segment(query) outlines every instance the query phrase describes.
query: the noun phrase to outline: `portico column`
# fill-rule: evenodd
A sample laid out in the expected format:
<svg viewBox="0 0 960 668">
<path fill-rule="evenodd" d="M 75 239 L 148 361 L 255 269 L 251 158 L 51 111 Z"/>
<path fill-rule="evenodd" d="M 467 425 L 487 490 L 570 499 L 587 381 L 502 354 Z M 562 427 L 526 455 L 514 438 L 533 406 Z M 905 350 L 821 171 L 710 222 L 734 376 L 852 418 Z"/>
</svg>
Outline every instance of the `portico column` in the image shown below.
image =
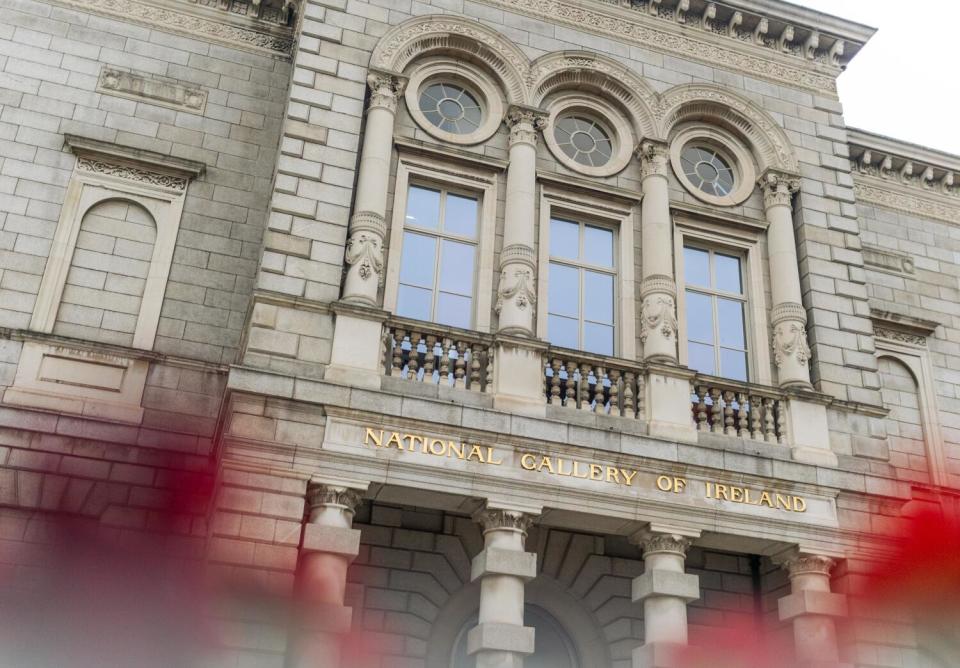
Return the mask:
<svg viewBox="0 0 960 668">
<path fill-rule="evenodd" d="M 795 553 L 782 561 L 782 566 L 788 571 L 791 584 L 791 594 L 778 600 L 779 616 L 781 621 L 792 621 L 797 658 L 800 668 L 841 668 L 850 665 L 839 662 L 839 653 L 834 618 L 847 616 L 847 603 L 845 595 L 830 592 L 830 573 L 835 564 L 834 560 L 828 557 L 799 553 Z"/>
<path fill-rule="evenodd" d="M 307 491 L 309 508 L 308 524 L 304 528 L 298 586 L 302 594 L 301 634 L 296 644 L 290 665 L 295 668 L 323 666 L 334 668 L 340 667 L 340 648 L 342 634 L 349 632 L 351 627 L 352 609 L 344 605 L 348 566 L 359 552 L 360 531 L 351 528 L 354 514 L 362 499 L 360 490 L 321 484 L 311 484 Z"/>
<path fill-rule="evenodd" d="M 685 573 L 685 558 L 692 541 L 690 537 L 674 533 L 647 532 L 633 539 L 642 546 L 645 565 L 645 572 L 632 581 L 632 601 L 643 601 L 645 637 L 643 645 L 633 652 L 633 668 L 673 668 L 676 654 L 688 642 L 687 623 L 687 604 L 700 597 L 698 576 Z"/>
<path fill-rule="evenodd" d="M 386 231 L 385 219 L 395 116 L 399 97 L 405 85 L 405 80 L 393 74 L 372 72 L 367 80 L 371 93 L 357 178 L 355 212 L 351 219 L 345 257 L 348 268 L 343 290 L 343 300 L 371 306 L 377 305 L 379 287 L 383 280 L 383 244 Z"/>
<path fill-rule="evenodd" d="M 641 312 L 641 328 L 640 335 L 644 348 L 644 361 L 677 363 L 677 341 L 676 286 L 673 257 L 673 240 L 667 174 L 669 155 L 667 144 L 645 139 L 636 152 L 641 162 L 641 184 L 643 196 L 641 204 L 641 249 L 642 253 Z"/>
<path fill-rule="evenodd" d="M 524 626 L 524 584 L 536 576 L 536 554 L 524 552 L 524 540 L 533 517 L 526 513 L 489 507 L 475 514 L 474 520 L 482 525 L 485 547 L 472 561 L 471 581 L 480 580 L 480 600 L 478 625 L 468 633 L 468 653 L 476 656 L 476 668 L 522 668 L 524 656 L 534 652 L 534 628 Z"/>
<path fill-rule="evenodd" d="M 544 412 L 545 399 L 542 390 L 542 346 L 524 342 L 535 337 L 535 317 L 537 264 L 534 248 L 536 216 L 536 147 L 537 135 L 544 125 L 546 116 L 535 108 L 512 106 L 505 120 L 510 129 L 509 146 L 509 161 L 506 178 L 503 248 L 500 257 L 500 276 L 495 309 L 499 317 L 495 365 L 494 394 L 495 406 L 507 410 L 539 414 Z"/>
<path fill-rule="evenodd" d="M 780 387 L 798 386 L 807 388 L 811 387 L 808 363 L 810 355 L 806 331 L 806 313 L 802 303 L 799 269 L 792 213 L 792 197 L 799 189 L 799 179 L 795 176 L 768 169 L 760 179 L 768 225 L 767 238 L 773 308 L 771 312 L 772 346 Z"/>
</svg>

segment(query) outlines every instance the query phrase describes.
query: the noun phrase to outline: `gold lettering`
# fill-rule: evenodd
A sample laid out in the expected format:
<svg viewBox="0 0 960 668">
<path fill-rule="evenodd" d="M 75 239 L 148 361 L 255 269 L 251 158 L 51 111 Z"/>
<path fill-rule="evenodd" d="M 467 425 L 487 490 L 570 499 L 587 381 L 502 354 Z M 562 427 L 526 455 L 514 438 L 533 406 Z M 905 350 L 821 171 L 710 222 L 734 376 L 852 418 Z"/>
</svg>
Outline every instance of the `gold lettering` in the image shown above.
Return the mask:
<svg viewBox="0 0 960 668">
<path fill-rule="evenodd" d="M 603 466 L 596 464 L 590 464 L 590 480 L 603 480 Z"/>
<path fill-rule="evenodd" d="M 398 432 L 391 432 L 391 435 L 387 443 L 384 447 L 390 448 L 393 445 L 398 449 L 402 451 L 404 449 L 400 435 Z"/>
<path fill-rule="evenodd" d="M 449 458 L 451 456 L 455 453 L 458 459 L 465 459 L 465 444 L 461 443 L 458 444 L 452 441 L 448 443 L 448 450 L 447 454 Z"/>
<path fill-rule="evenodd" d="M 558 458 L 557 463 L 557 475 L 564 476 L 571 476 L 571 471 L 564 472 L 563 465 L 566 460 L 562 459 L 563 458 Z"/>
<path fill-rule="evenodd" d="M 635 470 L 632 472 L 630 472 L 625 469 L 621 469 L 621 472 L 624 477 L 625 485 L 632 486 L 632 481 L 639 472 Z"/>
<path fill-rule="evenodd" d="M 706 481 L 705 483 L 706 491 L 705 496 L 706 494 L 706 498 L 712 498 L 713 496 L 713 483 Z"/>
<path fill-rule="evenodd" d="M 551 473 L 549 474 L 555 474 L 553 466 L 552 459 L 548 456 L 543 456 L 539 466 L 538 470 L 545 468 Z"/>
<path fill-rule="evenodd" d="M 766 491 L 763 491 L 759 500 L 758 505 L 766 505 L 772 508 L 773 504 L 770 493 Z"/>
<path fill-rule="evenodd" d="M 501 465 L 503 462 L 503 460 L 494 460 L 494 452 L 493 447 L 487 446 L 487 463 L 494 465 Z"/>
<path fill-rule="evenodd" d="M 429 443 L 429 454 L 436 456 L 443 456 L 446 451 L 446 443 L 441 439 L 431 439 Z M 439 443 L 439 451 L 435 446 Z"/>
<path fill-rule="evenodd" d="M 613 482 L 616 484 L 620 484 L 619 476 L 620 474 L 619 470 L 615 467 L 607 466 L 606 469 L 606 482 Z"/>
<path fill-rule="evenodd" d="M 716 486 L 716 498 L 718 499 L 722 498 L 729 501 L 728 493 L 728 489 L 726 485 L 722 485 L 718 483 Z"/>
<path fill-rule="evenodd" d="M 731 497 L 731 501 L 739 503 L 743 503 L 744 499 L 743 493 L 744 493 L 743 488 L 731 486 L 730 491 Z"/>
<path fill-rule="evenodd" d="M 746 504 L 755 505 L 755 502 L 751 500 L 750 493 L 750 488 L 745 488 L 745 496 L 744 503 Z"/>
<path fill-rule="evenodd" d="M 656 479 L 656 485 L 659 490 L 666 492 L 672 490 L 672 481 L 668 476 L 662 475 Z"/>
<path fill-rule="evenodd" d="M 686 479 L 681 477 L 675 477 L 673 481 L 674 485 L 674 493 L 682 493 L 687 483 Z"/>
<path fill-rule="evenodd" d="M 482 463 L 486 463 L 483 457 L 483 451 L 479 445 L 472 445 L 470 452 L 466 459 L 469 461 L 476 456 L 478 462 Z"/>
<path fill-rule="evenodd" d="M 799 512 L 801 513 L 806 511 L 806 503 L 804 499 L 798 496 L 793 496 L 793 508 L 794 512 Z"/>
<path fill-rule="evenodd" d="M 364 445 L 368 445 L 371 440 L 376 447 L 382 447 L 383 429 L 378 432 L 373 429 L 368 427 L 365 434 L 364 441 Z"/>
<path fill-rule="evenodd" d="M 536 469 L 535 460 L 535 455 L 528 453 L 524 453 L 521 457 L 520 463 L 522 468 L 529 471 Z"/>
<path fill-rule="evenodd" d="M 788 511 L 792 511 L 791 499 L 778 493 L 775 496 L 775 508 L 782 508 Z"/>
<path fill-rule="evenodd" d="M 582 475 L 578 474 L 580 462 L 581 461 L 575 460 L 573 462 L 573 474 L 572 472 L 573 477 L 586 479 L 588 477 L 588 473 L 585 470 Z"/>
</svg>

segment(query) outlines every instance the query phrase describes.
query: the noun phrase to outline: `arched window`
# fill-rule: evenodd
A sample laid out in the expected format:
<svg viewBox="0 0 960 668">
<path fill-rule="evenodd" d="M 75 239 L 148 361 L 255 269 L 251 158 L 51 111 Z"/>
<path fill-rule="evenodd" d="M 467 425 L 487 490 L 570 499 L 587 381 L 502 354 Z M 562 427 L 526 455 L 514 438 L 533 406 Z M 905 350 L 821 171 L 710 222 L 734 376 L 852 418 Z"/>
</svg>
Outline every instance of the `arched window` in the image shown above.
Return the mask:
<svg viewBox="0 0 960 668">
<path fill-rule="evenodd" d="M 524 608 L 525 625 L 535 629 L 535 653 L 524 659 L 524 668 L 590 668 L 581 662 L 572 638 L 558 621 L 544 609 L 528 603 Z M 476 613 L 462 627 L 455 642 L 450 664 L 452 668 L 474 668 L 476 664 L 475 658 L 467 654 L 467 636 L 470 629 L 477 625 L 478 619 Z"/>
</svg>

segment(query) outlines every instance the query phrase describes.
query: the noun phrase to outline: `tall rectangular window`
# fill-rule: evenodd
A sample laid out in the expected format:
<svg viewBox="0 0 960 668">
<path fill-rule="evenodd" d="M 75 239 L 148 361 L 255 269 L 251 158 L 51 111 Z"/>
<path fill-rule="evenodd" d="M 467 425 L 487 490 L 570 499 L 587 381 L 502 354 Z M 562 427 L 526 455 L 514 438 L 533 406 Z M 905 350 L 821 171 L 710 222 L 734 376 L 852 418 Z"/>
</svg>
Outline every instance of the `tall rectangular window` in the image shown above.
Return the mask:
<svg viewBox="0 0 960 668">
<path fill-rule="evenodd" d="M 614 231 L 609 228 L 561 219 L 550 218 L 548 283 L 547 338 L 554 345 L 605 355 L 615 355 L 615 287 L 617 274 Z"/>
<path fill-rule="evenodd" d="M 686 325 L 688 344 L 688 366 L 702 373 L 743 381 L 748 379 L 747 346 L 745 319 L 746 297 L 744 287 L 742 261 L 740 257 L 714 250 L 685 245 L 683 261 L 685 289 Z"/>
<path fill-rule="evenodd" d="M 396 311 L 401 316 L 463 328 L 472 328 L 474 320 L 474 307 L 477 246 L 478 242 L 479 202 L 476 196 L 412 184 L 408 190 L 401 255 L 399 286 Z"/>
</svg>

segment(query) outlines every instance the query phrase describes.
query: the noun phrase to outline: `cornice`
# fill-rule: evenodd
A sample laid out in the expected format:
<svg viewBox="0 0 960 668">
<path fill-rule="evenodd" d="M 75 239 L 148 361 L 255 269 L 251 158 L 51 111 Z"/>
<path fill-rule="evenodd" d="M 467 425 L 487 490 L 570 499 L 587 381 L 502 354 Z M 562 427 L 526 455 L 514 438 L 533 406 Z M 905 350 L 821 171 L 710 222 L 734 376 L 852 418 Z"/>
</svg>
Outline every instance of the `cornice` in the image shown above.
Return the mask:
<svg viewBox="0 0 960 668">
<path fill-rule="evenodd" d="M 633 4 L 637 0 L 480 0 L 490 5 L 636 43 L 646 48 L 671 53 L 740 71 L 754 77 L 761 77 L 819 92 L 836 93 L 836 77 L 855 52 L 863 45 L 868 28 L 850 23 L 861 30 L 848 29 L 845 35 L 829 36 L 818 26 L 799 27 L 778 17 L 773 19 L 729 6 L 695 0 L 682 2 L 654 0 Z M 681 6 L 690 6 L 685 12 Z M 812 13 L 817 18 L 826 17 Z"/>
</svg>

